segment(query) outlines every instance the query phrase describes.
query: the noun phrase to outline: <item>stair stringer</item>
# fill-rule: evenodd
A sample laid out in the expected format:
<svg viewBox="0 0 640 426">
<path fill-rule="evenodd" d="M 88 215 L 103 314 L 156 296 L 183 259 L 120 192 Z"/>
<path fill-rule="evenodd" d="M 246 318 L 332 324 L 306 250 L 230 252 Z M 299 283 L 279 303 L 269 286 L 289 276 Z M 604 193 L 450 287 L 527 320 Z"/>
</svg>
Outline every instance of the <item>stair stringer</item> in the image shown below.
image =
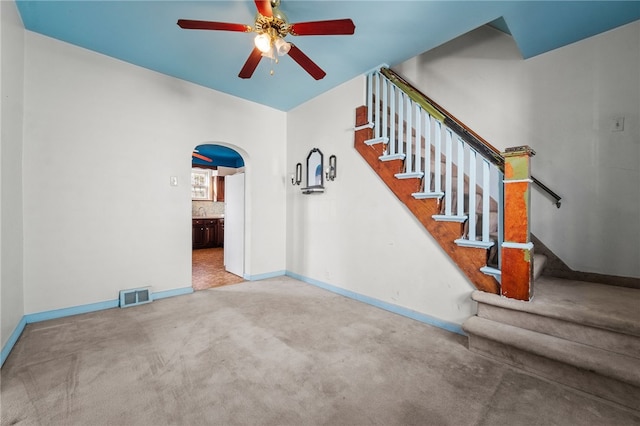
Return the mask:
<svg viewBox="0 0 640 426">
<path fill-rule="evenodd" d="M 373 131 L 370 127 L 359 128 L 367 123 L 367 109 L 365 105 L 356 109 L 356 128 L 354 140 L 355 148 L 369 165 L 396 196 L 413 214 L 444 250 L 477 289 L 489 293 L 499 294 L 499 285 L 495 278 L 480 271 L 482 267 L 486 266 L 487 256 L 487 249 L 482 248 L 458 246 L 454 241 L 463 234 L 463 224 L 452 222 L 438 222 L 431 217 L 437 215 L 440 209 L 437 199 L 415 199 L 412 194 L 420 191 L 421 180 L 417 178 L 401 179 L 396 178 L 396 174 L 401 173 L 404 168 L 403 160 L 380 161 L 379 157 L 383 155 L 383 144 L 369 145 L 365 144 L 365 141 L 373 138 Z"/>
</svg>

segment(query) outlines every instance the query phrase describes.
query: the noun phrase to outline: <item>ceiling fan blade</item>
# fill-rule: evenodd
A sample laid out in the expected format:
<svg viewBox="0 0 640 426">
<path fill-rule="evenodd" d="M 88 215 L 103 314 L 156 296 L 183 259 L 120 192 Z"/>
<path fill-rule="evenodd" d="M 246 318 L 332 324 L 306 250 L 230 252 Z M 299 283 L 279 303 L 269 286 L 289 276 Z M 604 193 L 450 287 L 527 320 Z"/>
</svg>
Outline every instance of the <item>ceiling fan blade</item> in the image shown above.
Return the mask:
<svg viewBox="0 0 640 426">
<path fill-rule="evenodd" d="M 194 157 L 208 162 L 212 162 L 213 160 L 207 157 L 200 154 L 194 152 L 192 155 Z"/>
<path fill-rule="evenodd" d="M 219 22 L 207 21 L 193 20 L 179 19 L 177 22 L 178 26 L 184 29 L 214 30 L 228 31 L 243 32 L 250 32 L 254 29 L 250 26 L 242 24 Z"/>
<path fill-rule="evenodd" d="M 262 57 L 262 52 L 255 46 L 243 67 L 238 75 L 240 78 L 247 79 L 251 77 L 258 65 Z"/>
<path fill-rule="evenodd" d="M 264 16 L 269 17 L 273 16 L 272 6 L 271 5 L 271 1 L 269 0 L 255 0 L 255 3 L 259 13 Z"/>
<path fill-rule="evenodd" d="M 289 33 L 296 36 L 315 35 L 350 35 L 355 33 L 355 25 L 351 19 L 340 19 L 338 20 L 332 20 L 320 21 L 306 22 L 291 24 L 289 28 Z"/>
<path fill-rule="evenodd" d="M 318 80 L 322 79 L 326 74 L 323 70 L 298 48 L 295 45 L 291 44 L 291 47 L 288 53 L 293 59 L 315 79 Z"/>
</svg>

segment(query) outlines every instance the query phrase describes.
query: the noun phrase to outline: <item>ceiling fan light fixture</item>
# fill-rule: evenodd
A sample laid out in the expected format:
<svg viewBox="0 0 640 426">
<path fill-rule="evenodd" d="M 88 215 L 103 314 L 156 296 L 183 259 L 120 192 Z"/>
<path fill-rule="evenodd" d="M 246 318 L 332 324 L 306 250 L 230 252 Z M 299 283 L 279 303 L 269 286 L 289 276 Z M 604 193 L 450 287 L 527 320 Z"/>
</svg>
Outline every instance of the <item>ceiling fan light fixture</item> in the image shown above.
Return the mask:
<svg viewBox="0 0 640 426">
<path fill-rule="evenodd" d="M 291 44 L 287 42 L 283 39 L 279 38 L 275 41 L 274 46 L 276 51 L 279 56 L 283 56 L 287 54 L 291 48 Z"/>
<path fill-rule="evenodd" d="M 263 34 L 259 34 L 255 37 L 254 42 L 255 46 L 263 53 L 268 53 L 271 49 L 271 40 L 270 36 L 266 33 L 261 33 Z"/>
<path fill-rule="evenodd" d="M 272 47 L 270 49 L 265 52 L 263 52 L 262 51 L 261 56 L 269 59 L 274 60 L 276 59 L 275 49 Z"/>
</svg>

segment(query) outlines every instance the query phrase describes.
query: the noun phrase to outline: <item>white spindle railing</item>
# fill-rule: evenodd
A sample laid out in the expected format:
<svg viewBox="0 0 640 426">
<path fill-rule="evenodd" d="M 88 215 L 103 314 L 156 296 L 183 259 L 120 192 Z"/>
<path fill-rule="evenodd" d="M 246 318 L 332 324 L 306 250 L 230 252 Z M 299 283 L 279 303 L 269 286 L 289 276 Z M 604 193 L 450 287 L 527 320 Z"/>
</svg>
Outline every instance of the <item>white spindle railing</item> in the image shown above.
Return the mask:
<svg viewBox="0 0 640 426">
<path fill-rule="evenodd" d="M 434 190 L 433 195 L 440 199 L 444 194 L 441 189 L 442 189 L 441 179 L 442 175 L 442 164 L 441 160 L 442 142 L 443 130 L 442 132 L 443 123 L 430 116 L 430 120 L 434 123 L 435 127 L 433 142 L 435 146 L 434 165 Z M 431 185 L 424 185 L 423 188 L 431 188 Z M 428 181 L 431 181 L 431 176 L 429 176 Z"/>
<path fill-rule="evenodd" d="M 405 92 L 379 71 L 373 71 L 367 75 L 367 94 L 369 122 L 374 128 L 373 137 L 367 144 L 385 143 L 384 154 L 379 158 L 383 161 L 404 159 L 404 172 L 396 174 L 398 178 L 422 178 L 422 190 L 413 194 L 415 198 L 437 198 L 442 208 L 440 213 L 432 217 L 439 221 L 453 221 L 465 223 L 465 232 L 455 241 L 458 245 L 489 248 L 496 245 L 500 249 L 502 226 L 500 222 L 502 215 L 502 173 L 492 162 L 466 142 L 464 138 L 445 124 L 444 116 Z M 487 268 L 489 273 L 500 273 Z"/>
</svg>

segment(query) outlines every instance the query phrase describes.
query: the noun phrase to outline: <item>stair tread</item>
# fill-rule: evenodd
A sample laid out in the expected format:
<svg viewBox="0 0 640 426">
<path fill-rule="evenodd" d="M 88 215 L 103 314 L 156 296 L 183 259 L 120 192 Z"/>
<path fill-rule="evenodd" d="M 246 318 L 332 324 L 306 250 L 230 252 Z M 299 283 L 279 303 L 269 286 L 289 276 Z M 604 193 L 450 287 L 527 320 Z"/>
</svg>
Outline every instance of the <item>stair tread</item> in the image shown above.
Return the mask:
<svg viewBox="0 0 640 426">
<path fill-rule="evenodd" d="M 637 368 L 639 362 L 636 358 L 553 336 L 513 326 L 474 316 L 464 322 L 463 328 L 467 333 L 502 343 L 534 354 L 606 376 L 636 386 L 640 386 L 640 369 Z"/>
<path fill-rule="evenodd" d="M 640 290 L 593 283 L 560 279 L 542 276 L 535 281 L 534 298 L 528 302 L 521 301 L 475 290 L 471 295 L 474 301 L 514 310 L 526 312 L 632 335 L 640 337 Z"/>
</svg>

